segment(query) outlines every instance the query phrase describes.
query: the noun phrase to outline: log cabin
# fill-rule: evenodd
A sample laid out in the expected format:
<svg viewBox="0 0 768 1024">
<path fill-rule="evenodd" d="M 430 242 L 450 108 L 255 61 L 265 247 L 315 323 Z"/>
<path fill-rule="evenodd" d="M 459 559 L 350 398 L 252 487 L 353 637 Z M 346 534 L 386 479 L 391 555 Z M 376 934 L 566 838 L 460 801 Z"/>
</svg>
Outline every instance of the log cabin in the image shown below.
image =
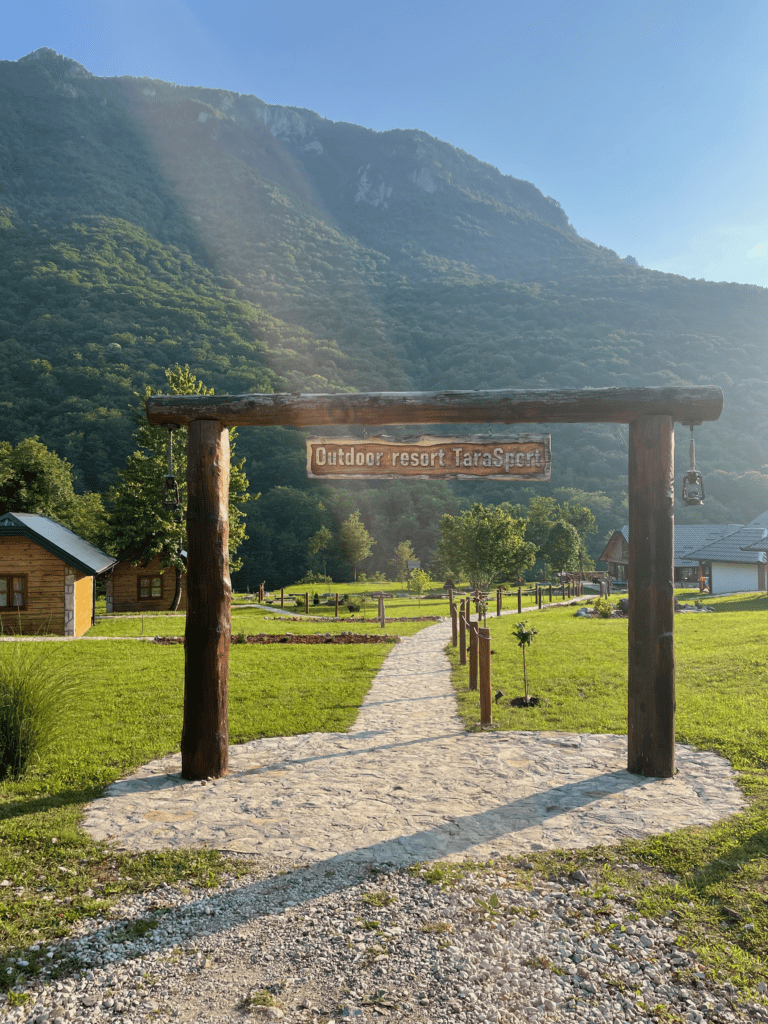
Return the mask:
<svg viewBox="0 0 768 1024">
<path fill-rule="evenodd" d="M 172 609 L 176 591 L 177 577 L 175 568 L 163 566 L 161 556 L 157 555 L 147 563 L 134 564 L 129 552 L 123 552 L 109 574 L 107 580 L 107 612 L 138 612 L 167 611 Z M 181 571 L 180 582 L 181 593 L 177 611 L 187 611 L 186 573 Z"/>
<path fill-rule="evenodd" d="M 113 558 L 57 522 L 40 514 L 6 512 L 0 516 L 0 623 L 4 634 L 50 634 L 71 637 L 80 637 L 93 625 L 95 579 L 110 569 L 114 562 Z"/>
</svg>

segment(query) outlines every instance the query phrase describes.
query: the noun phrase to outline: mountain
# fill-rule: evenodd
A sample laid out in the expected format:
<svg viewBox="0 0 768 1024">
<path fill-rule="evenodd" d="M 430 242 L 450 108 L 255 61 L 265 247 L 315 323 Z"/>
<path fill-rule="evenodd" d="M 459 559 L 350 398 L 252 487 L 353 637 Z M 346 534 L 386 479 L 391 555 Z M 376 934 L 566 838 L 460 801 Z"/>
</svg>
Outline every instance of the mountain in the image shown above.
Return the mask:
<svg viewBox="0 0 768 1024">
<path fill-rule="evenodd" d="M 578 236 L 558 203 L 535 188 L 419 131 L 378 132 L 324 119 L 312 111 L 266 104 L 255 97 L 134 78 L 97 78 L 75 62 L 44 49 L 0 67 L 0 334 L 7 366 L 0 408 L 0 437 L 15 442 L 33 432 L 73 463 L 80 487 L 105 489 L 130 450 L 136 392 L 162 385 L 164 366 L 184 362 L 220 394 L 262 389 L 304 391 L 511 387 L 574 387 L 714 383 L 724 388 L 726 406 L 721 420 L 696 431 L 697 463 L 710 486 L 702 514 L 712 521 L 747 521 L 768 506 L 765 393 L 768 289 L 662 275 Z M 504 485 L 457 485 L 403 492 L 401 506 L 416 503 L 405 518 L 380 516 L 384 488 L 349 487 L 332 495 L 303 477 L 303 437 L 293 430 L 241 431 L 239 446 L 253 488 L 265 494 L 252 513 L 249 565 L 255 579 L 278 571 L 263 552 L 278 541 L 298 558 L 312 523 L 359 505 L 382 532 L 376 558 L 383 566 L 403 530 L 419 531 L 427 550 L 435 538 L 440 510 L 465 499 L 518 501 Z M 545 492 L 561 489 L 609 496 L 605 526 L 623 515 L 627 444 L 620 427 L 553 427 L 553 480 Z M 305 497 L 326 507 L 287 530 L 284 505 L 303 509 Z M 678 477 L 687 466 L 687 431 L 681 431 Z M 433 522 L 419 525 L 428 506 Z"/>
</svg>

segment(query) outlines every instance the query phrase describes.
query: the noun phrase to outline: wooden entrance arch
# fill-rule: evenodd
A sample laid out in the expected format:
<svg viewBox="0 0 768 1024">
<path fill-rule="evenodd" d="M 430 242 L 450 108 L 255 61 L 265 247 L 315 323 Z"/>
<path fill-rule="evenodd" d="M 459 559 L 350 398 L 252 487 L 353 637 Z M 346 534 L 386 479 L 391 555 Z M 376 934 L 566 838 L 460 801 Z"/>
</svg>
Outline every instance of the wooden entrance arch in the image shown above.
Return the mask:
<svg viewBox="0 0 768 1024">
<path fill-rule="evenodd" d="M 188 473 L 187 550 L 188 611 L 186 629 L 184 719 L 181 745 L 183 778 L 222 777 L 228 770 L 227 702 L 231 588 L 228 559 L 229 426 L 290 426 L 440 424 L 530 424 L 604 422 L 629 424 L 629 511 L 628 772 L 670 778 L 675 772 L 674 722 L 675 696 L 673 566 L 674 524 L 674 423 L 695 424 L 719 418 L 724 399 L 720 387 L 697 387 L 514 391 L 510 390 L 320 395 L 256 394 L 233 396 L 154 396 L 147 401 L 147 420 L 153 425 L 188 425 Z"/>
</svg>

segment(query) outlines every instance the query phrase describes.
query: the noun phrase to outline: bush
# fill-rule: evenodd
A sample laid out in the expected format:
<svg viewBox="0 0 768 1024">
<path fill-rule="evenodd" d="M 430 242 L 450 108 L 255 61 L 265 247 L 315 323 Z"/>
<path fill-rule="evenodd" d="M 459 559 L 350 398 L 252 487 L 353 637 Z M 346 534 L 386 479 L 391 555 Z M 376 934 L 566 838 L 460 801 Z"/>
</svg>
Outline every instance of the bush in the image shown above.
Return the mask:
<svg viewBox="0 0 768 1024">
<path fill-rule="evenodd" d="M 9 776 L 15 780 L 23 776 L 33 762 L 53 744 L 59 735 L 75 700 L 76 688 L 72 679 L 60 671 L 52 670 L 39 645 L 33 642 L 16 641 L 0 643 L 0 781 Z"/>
<path fill-rule="evenodd" d="M 610 618 L 614 607 L 607 597 L 600 597 L 594 600 L 594 607 L 601 618 Z"/>
</svg>

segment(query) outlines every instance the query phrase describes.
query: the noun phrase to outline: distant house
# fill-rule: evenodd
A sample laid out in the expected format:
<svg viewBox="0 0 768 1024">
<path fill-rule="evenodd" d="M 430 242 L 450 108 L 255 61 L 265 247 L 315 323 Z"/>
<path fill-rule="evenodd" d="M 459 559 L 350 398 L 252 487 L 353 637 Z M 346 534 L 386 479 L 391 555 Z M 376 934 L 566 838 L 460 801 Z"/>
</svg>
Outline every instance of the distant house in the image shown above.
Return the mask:
<svg viewBox="0 0 768 1024">
<path fill-rule="evenodd" d="M 712 593 L 722 594 L 749 591 L 765 591 L 768 580 L 766 572 L 766 545 L 759 547 L 768 535 L 768 512 L 765 512 L 749 523 L 721 537 L 688 552 L 685 557 L 689 561 L 698 561 L 708 565 Z"/>
<path fill-rule="evenodd" d="M 709 558 L 692 557 L 691 553 L 703 548 L 745 528 L 735 524 L 720 525 L 714 524 L 690 525 L 676 525 L 674 529 L 674 583 L 680 585 L 697 583 L 700 575 L 710 576 Z M 602 561 L 607 562 L 609 575 L 615 579 L 626 580 L 629 557 L 629 528 L 627 524 L 620 530 L 614 531 L 600 557 Z"/>
<path fill-rule="evenodd" d="M 107 611 L 122 612 L 143 612 L 171 610 L 176 592 L 177 572 L 175 568 L 162 566 L 160 554 L 147 563 L 134 565 L 129 552 L 124 552 L 107 578 Z M 178 611 L 187 609 L 186 572 L 181 571 L 179 582 L 181 593 Z"/>
<path fill-rule="evenodd" d="M 53 520 L 41 515 L 29 513 L 5 513 L 0 518 L 0 621 L 3 633 L 50 634 L 74 637 L 82 636 L 93 624 L 95 578 L 106 572 L 115 563 L 113 558 Z"/>
</svg>

